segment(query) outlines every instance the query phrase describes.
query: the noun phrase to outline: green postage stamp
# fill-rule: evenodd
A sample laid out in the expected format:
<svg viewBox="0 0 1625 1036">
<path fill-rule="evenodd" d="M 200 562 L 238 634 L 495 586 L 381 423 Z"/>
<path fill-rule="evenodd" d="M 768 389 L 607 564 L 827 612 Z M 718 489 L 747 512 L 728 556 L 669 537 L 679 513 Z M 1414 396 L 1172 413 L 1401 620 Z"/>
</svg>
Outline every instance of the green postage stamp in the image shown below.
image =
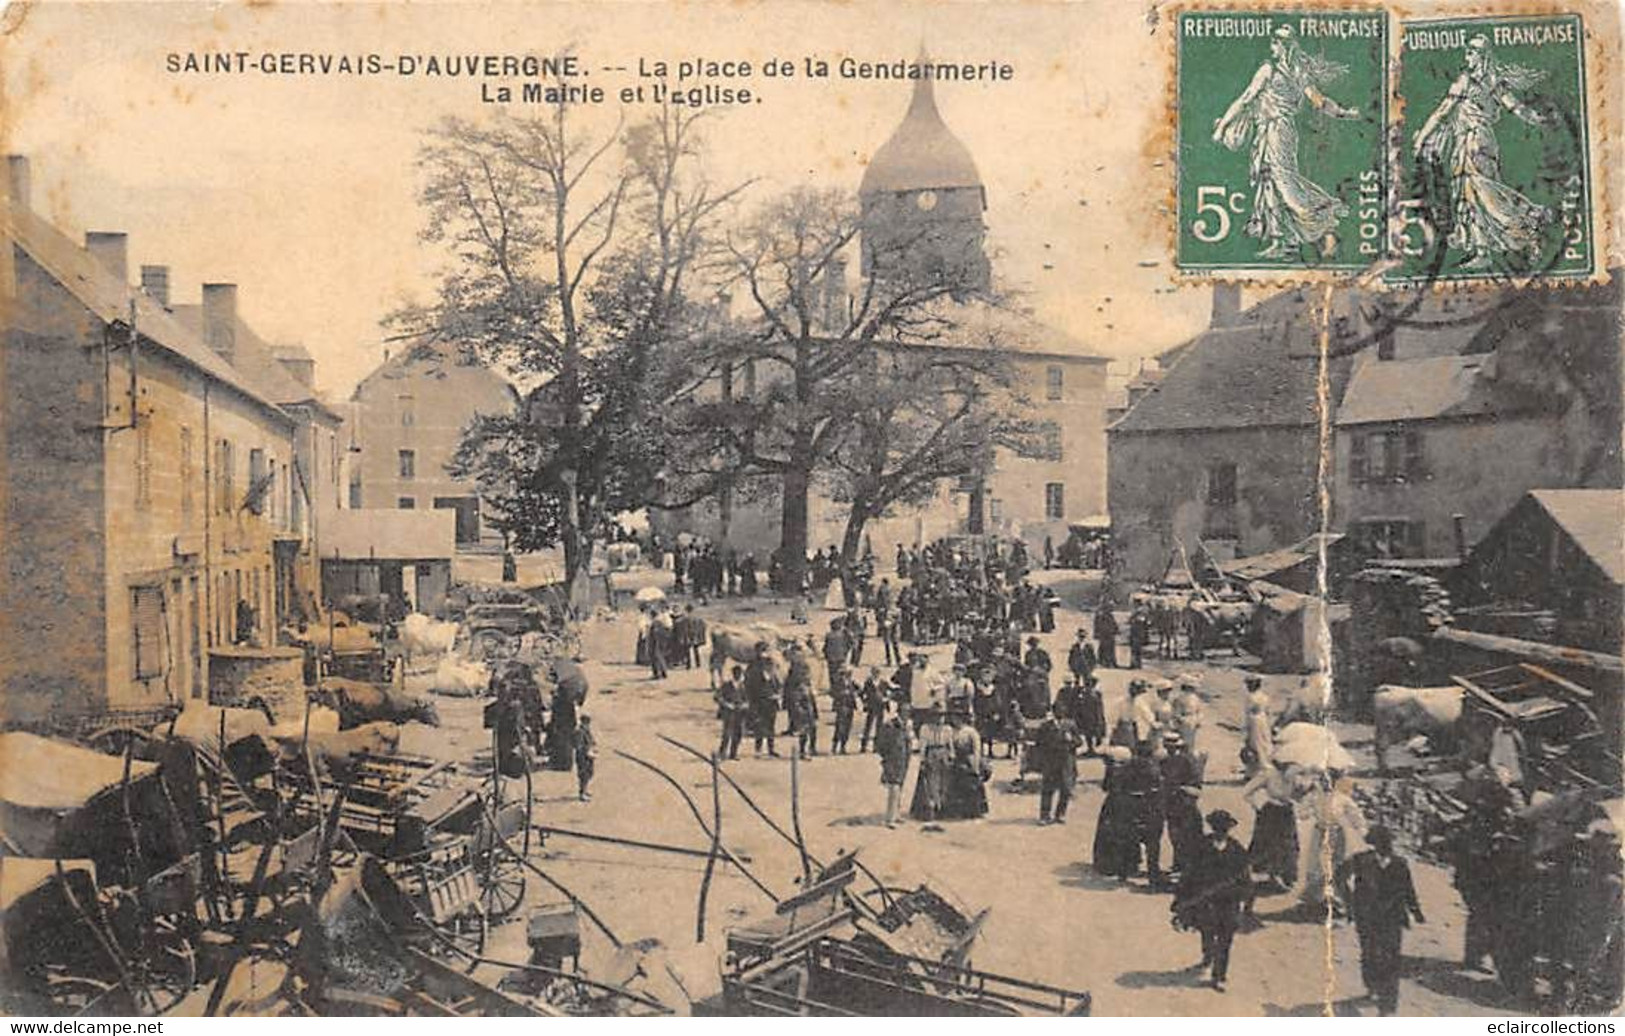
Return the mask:
<svg viewBox="0 0 1625 1036">
<path fill-rule="evenodd" d="M 1367 268 L 1384 257 L 1388 183 L 1386 162 L 1388 18 L 1384 10 L 1252 10 L 1188 10 L 1177 15 L 1177 205 L 1176 266 L 1185 273 L 1225 272 L 1248 276 Z"/>
<path fill-rule="evenodd" d="M 1399 153 L 1402 169 L 1391 246 L 1396 264 L 1389 277 L 1402 280 L 1449 280 L 1538 276 L 1583 278 L 1594 267 L 1582 26 L 1577 14 L 1467 18 L 1403 23 L 1399 94 L 1405 103 Z"/>
</svg>

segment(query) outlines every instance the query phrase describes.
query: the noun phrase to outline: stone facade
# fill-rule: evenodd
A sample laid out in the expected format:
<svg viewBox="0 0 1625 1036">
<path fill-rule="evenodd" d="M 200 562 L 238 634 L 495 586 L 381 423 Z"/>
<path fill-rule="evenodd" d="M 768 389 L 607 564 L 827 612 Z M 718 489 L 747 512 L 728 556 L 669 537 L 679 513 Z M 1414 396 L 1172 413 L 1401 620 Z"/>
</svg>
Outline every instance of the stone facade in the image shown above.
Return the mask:
<svg viewBox="0 0 1625 1036">
<path fill-rule="evenodd" d="M 478 414 L 510 413 L 518 407 L 518 395 L 509 383 L 487 367 L 460 362 L 454 350 L 419 345 L 395 354 L 360 382 L 351 397 L 351 463 L 347 503 L 349 507 L 372 509 L 455 509 L 458 513 L 458 545 L 463 548 L 501 541 L 480 519 L 477 490 L 471 483 L 452 478 L 447 472 L 464 430 Z"/>
<path fill-rule="evenodd" d="M 210 651 L 234 638 L 239 601 L 252 607 L 254 638 L 268 643 L 275 636 L 277 542 L 299 543 L 292 522 L 293 421 L 217 353 L 174 321 L 162 304 L 129 289 L 123 234 L 90 234 L 83 249 L 29 210 L 26 160 L 10 159 L 0 294 L 9 317 L 4 341 L 5 505 L 0 515 L 0 544 L 7 575 L 0 587 L 0 640 L 9 645 L 0 664 L 1 721 L 8 725 L 65 725 L 80 716 L 153 710 L 204 695 Z"/>
</svg>

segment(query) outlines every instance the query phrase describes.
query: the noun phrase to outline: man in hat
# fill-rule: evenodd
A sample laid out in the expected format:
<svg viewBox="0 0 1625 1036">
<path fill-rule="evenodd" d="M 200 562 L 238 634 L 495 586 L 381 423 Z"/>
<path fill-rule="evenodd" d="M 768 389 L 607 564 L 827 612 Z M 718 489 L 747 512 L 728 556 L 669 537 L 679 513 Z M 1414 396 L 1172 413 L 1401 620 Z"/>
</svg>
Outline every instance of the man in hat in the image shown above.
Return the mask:
<svg viewBox="0 0 1625 1036">
<path fill-rule="evenodd" d="M 886 791 L 885 821 L 887 828 L 895 828 L 899 820 L 900 801 L 910 762 L 911 742 L 908 726 L 894 707 L 888 707 L 886 716 L 876 736 L 876 747 L 881 763 L 881 782 Z"/>
<path fill-rule="evenodd" d="M 818 756 L 817 741 L 817 725 L 818 711 L 812 685 L 811 671 L 802 644 L 798 641 L 790 643 L 787 659 L 787 670 L 784 686 L 785 707 L 789 714 L 789 732 L 797 735 L 798 744 L 804 757 Z M 844 680 L 844 665 L 839 676 Z"/>
<path fill-rule="evenodd" d="M 1149 639 L 1150 623 L 1149 612 L 1142 603 L 1134 607 L 1130 614 L 1128 639 L 1131 656 L 1131 669 L 1142 669 L 1144 651 Z"/>
<path fill-rule="evenodd" d="M 755 643 L 755 656 L 744 674 L 744 684 L 754 723 L 754 754 L 760 758 L 765 744 L 770 755 L 776 757 L 775 730 L 782 689 L 782 680 L 770 653 L 770 646 L 766 640 Z"/>
<path fill-rule="evenodd" d="M 1118 632 L 1118 624 L 1107 602 L 1103 600 L 1093 619 L 1093 631 L 1094 639 L 1098 645 L 1098 658 L 1100 667 L 1116 668 L 1118 663 L 1116 649 L 1116 640 Z"/>
<path fill-rule="evenodd" d="M 1171 907 L 1176 927 L 1198 930 L 1201 935 L 1202 959 L 1197 969 L 1210 968 L 1210 984 L 1217 991 L 1224 992 L 1232 942 L 1240 920 L 1241 907 L 1250 892 L 1250 875 L 1247 851 L 1229 834 L 1237 824 L 1230 812 L 1220 809 L 1207 814 L 1209 837 L 1204 841 L 1183 876 Z"/>
<path fill-rule="evenodd" d="M 1084 630 L 1080 627 L 1076 632 L 1075 639 L 1068 652 L 1068 667 L 1074 678 L 1081 682 L 1091 675 L 1098 662 L 1093 646 L 1088 641 Z"/>
<path fill-rule="evenodd" d="M 1164 886 L 1165 877 L 1161 868 L 1161 845 L 1163 829 L 1163 816 L 1160 768 L 1153 756 L 1153 747 L 1149 741 L 1140 741 L 1134 746 L 1132 757 L 1113 774 L 1113 789 L 1123 795 L 1126 803 L 1127 829 L 1131 833 L 1132 860 L 1137 862 L 1143 850 L 1149 884 L 1153 889 Z"/>
<path fill-rule="evenodd" d="M 844 618 L 838 616 L 831 620 L 828 632 L 824 636 L 822 647 L 823 656 L 827 666 L 829 687 L 833 688 L 844 679 L 851 655 L 851 642 L 846 632 Z"/>
<path fill-rule="evenodd" d="M 1380 1015 L 1392 1015 L 1397 1007 L 1403 931 L 1414 917 L 1416 923 L 1425 923 L 1407 863 L 1394 853 L 1392 833 L 1383 825 L 1373 825 L 1365 838 L 1370 848 L 1350 858 L 1337 872 L 1337 883 L 1349 905 L 1358 936 L 1361 958 L 1361 974 L 1369 996 L 1376 1001 Z"/>
<path fill-rule="evenodd" d="M 1162 796 L 1164 819 L 1172 852 L 1171 870 L 1183 873 L 1200 847 L 1202 839 L 1202 818 L 1198 805 L 1202 783 L 1201 764 L 1189 753 L 1189 747 L 1179 733 L 1170 730 L 1162 737 L 1166 756 L 1161 760 Z"/>
<path fill-rule="evenodd" d="M 1056 709 L 1049 709 L 1038 731 L 1035 744 L 1041 777 L 1039 825 L 1052 823 L 1063 824 L 1077 779 L 1076 751 L 1079 739 L 1073 720 Z"/>
</svg>

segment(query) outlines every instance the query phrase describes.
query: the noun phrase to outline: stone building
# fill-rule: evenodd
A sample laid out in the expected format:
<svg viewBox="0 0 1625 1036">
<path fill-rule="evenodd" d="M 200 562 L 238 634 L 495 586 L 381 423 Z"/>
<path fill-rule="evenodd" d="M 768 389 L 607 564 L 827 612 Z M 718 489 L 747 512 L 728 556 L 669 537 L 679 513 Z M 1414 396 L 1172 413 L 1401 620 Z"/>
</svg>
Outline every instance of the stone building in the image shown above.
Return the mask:
<svg viewBox="0 0 1625 1036">
<path fill-rule="evenodd" d="M 454 511 L 458 549 L 472 548 L 501 539 L 482 522 L 478 492 L 471 483 L 453 478 L 447 471 L 464 431 L 477 414 L 511 413 L 519 404 L 518 394 L 508 382 L 486 366 L 462 362 L 454 347 L 420 343 L 390 356 L 358 384 L 351 397 L 349 448 L 352 452 L 347 498 L 348 507 L 360 509 L 445 509 Z"/>
<path fill-rule="evenodd" d="M 1620 486 L 1620 419 L 1619 286 L 1611 284 L 1484 298 L 1456 319 L 1465 322 L 1435 336 L 1446 351 L 1418 357 L 1372 347 L 1361 354 L 1337 411 L 1334 521 L 1375 557 L 1460 558 L 1531 489 Z"/>
<path fill-rule="evenodd" d="M 1183 554 L 1199 566 L 1199 554 L 1218 562 L 1286 547 L 1319 530 L 1319 506 L 1317 497 L 1319 324 L 1311 299 L 1301 291 L 1278 294 L 1243 310 L 1238 285 L 1217 285 L 1209 329 L 1159 357 L 1162 374 L 1108 430 L 1108 489 L 1117 575 L 1131 582 L 1156 581 Z M 1341 357 L 1328 367 L 1328 389 L 1334 399 L 1340 395 L 1351 361 Z M 1348 318 L 1352 300 L 1343 298 L 1341 315 Z"/>
<path fill-rule="evenodd" d="M 858 192 L 862 221 L 859 270 L 863 278 L 942 276 L 966 287 L 964 296 L 943 304 L 943 317 L 956 328 L 930 348 L 949 351 L 981 348 L 993 341 L 1012 360 L 1019 390 L 1031 407 L 1026 416 L 1045 425 L 1044 450 L 1028 457 L 1000 448 L 986 480 L 942 487 L 933 502 L 868 523 L 866 536 L 878 554 L 887 555 L 899 544 L 915 545 L 947 535 L 984 532 L 1023 537 L 1036 553 L 1048 535 L 1057 547 L 1066 537 L 1068 524 L 1105 513 L 1105 422 L 1107 359 L 1089 354 L 1082 343 L 1028 315 L 985 300 L 995 274 L 985 246 L 987 191 L 970 151 L 945 123 L 938 109 L 931 78 L 916 79 L 904 119 L 867 164 Z M 692 531 L 764 557 L 780 545 L 779 507 L 776 491 L 766 487 L 746 504 L 737 500 L 711 501 L 661 519 L 668 531 Z M 809 548 L 839 547 L 846 520 L 846 508 L 815 490 L 809 506 Z M 824 324 L 840 321 L 860 287 L 847 284 L 844 263 L 834 263 L 823 284 Z M 734 379 L 734 391 L 752 392 L 753 372 Z"/>
<path fill-rule="evenodd" d="M 21 155 L 8 158 L 0 289 L 6 314 L 2 414 L 5 457 L 0 539 L 6 575 L 0 593 L 0 723 L 64 727 L 104 713 L 147 713 L 206 693 L 211 652 L 226 649 L 243 632 L 251 643 L 272 644 L 280 617 L 276 590 L 304 535 L 296 520 L 295 435 L 300 423 L 232 361 L 233 325 L 221 286 L 205 286 L 203 336 L 186 329 L 157 298 L 130 288 L 125 234 L 89 233 L 82 248 L 30 209 L 28 162 Z"/>
</svg>

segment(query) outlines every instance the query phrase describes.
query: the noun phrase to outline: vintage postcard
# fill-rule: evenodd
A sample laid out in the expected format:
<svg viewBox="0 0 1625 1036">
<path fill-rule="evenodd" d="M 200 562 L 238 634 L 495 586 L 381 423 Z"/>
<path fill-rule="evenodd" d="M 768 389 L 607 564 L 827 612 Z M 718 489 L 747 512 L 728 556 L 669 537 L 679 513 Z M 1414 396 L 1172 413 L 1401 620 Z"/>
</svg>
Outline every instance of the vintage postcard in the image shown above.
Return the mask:
<svg viewBox="0 0 1625 1036">
<path fill-rule="evenodd" d="M 93 1017 L 183 1028 L 196 1018 L 925 1017 L 1425 1017 L 1609 1032 L 1624 995 L 1625 475 L 1621 356 L 1621 11 L 1603 0 L 1186 2 L 237 3 L 13 1 L 0 11 L 0 1008 L 75 1033 Z"/>
</svg>

